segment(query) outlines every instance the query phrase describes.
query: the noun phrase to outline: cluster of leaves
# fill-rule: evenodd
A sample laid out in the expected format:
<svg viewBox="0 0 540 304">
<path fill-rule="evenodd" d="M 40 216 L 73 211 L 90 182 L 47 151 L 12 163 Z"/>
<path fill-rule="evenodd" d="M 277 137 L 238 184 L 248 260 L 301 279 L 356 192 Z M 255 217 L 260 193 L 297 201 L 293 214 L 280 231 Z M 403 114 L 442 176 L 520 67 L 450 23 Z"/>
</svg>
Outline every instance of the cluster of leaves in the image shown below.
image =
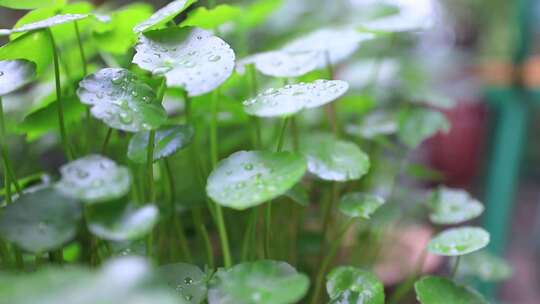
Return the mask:
<svg viewBox="0 0 540 304">
<path fill-rule="evenodd" d="M 426 26 L 403 25 L 399 11 L 360 23 L 318 28 L 275 49 L 237 59 L 235 49 L 246 49 L 244 37 L 283 3 L 275 0 L 260 0 L 246 6 L 218 5 L 198 6 L 197 0 L 175 0 L 155 12 L 148 4 L 138 3 L 115 9 L 59 0 L 0 0 L 0 6 L 31 10 L 10 29 L 0 30 L 10 41 L 0 48 L 0 96 L 9 99 L 18 94 L 32 97 L 20 120 L 0 112 L 0 129 L 5 198 L 0 215 L 0 252 L 4 268 L 24 270 L 37 268 L 33 274 L 0 274 L 0 297 L 11 303 L 59 303 L 68 300 L 72 303 L 296 303 L 307 297 L 311 278 L 295 269 L 313 273 L 311 304 L 322 302 L 324 281 L 330 303 L 385 303 L 384 284 L 366 267 L 341 266 L 331 269 L 346 237 L 374 224 L 372 218 L 397 200 L 395 193 L 403 168 L 385 182 L 391 192 L 377 191 L 377 177 L 385 150 L 398 154 L 415 149 L 426 139 L 450 127 L 442 114 L 424 104 L 406 101 L 375 109 L 367 99 L 376 83 L 377 70 L 360 93 L 347 81 L 336 79 L 335 67 L 354 56 L 361 45 L 390 40 Z M 459 227 L 442 231 L 431 240 L 426 250 L 436 255 L 464 257 L 459 276 L 475 275 L 487 279 L 503 279 L 510 274 L 503 261 L 467 255 L 488 245 L 490 235 L 479 227 Z M 439 188 L 425 205 L 430 211 L 429 219 L 436 225 L 457 225 L 481 215 L 484 206 L 461 190 Z M 27 145 L 34 145 L 37 153 L 63 154 L 67 162 L 59 167 L 59 178 L 34 173 L 21 179 L 10 156 L 16 150 L 9 135 L 25 135 Z M 485 303 L 479 294 L 445 277 L 421 277 L 414 286 L 420 303 Z M 316 222 L 315 254 L 301 247 L 309 220 Z M 46 255 L 52 263 L 85 263 L 91 266 L 102 265 L 99 271 L 76 267 L 52 268 L 43 266 Z M 139 255 L 162 265 L 154 269 L 143 260 Z M 232 48 L 221 36 L 236 42 Z M 42 86 L 43 95 L 33 91 Z"/>
</svg>

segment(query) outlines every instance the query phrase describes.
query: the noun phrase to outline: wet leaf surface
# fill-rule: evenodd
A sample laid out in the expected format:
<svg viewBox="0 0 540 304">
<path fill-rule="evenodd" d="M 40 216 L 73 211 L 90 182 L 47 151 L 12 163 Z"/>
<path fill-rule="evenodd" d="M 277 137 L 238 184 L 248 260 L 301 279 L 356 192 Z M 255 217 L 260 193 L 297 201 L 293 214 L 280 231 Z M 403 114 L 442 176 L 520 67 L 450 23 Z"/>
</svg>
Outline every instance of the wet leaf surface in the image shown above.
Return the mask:
<svg viewBox="0 0 540 304">
<path fill-rule="evenodd" d="M 34 79 L 36 72 L 36 66 L 34 63 L 27 60 L 2 60 L 0 63 L 0 96 L 5 95 L 14 91 L 22 87 L 30 82 Z"/>
<path fill-rule="evenodd" d="M 461 227 L 455 228 L 448 229 L 436 235 L 429 243 L 427 248 L 429 252 L 439 255 L 448 256 L 458 256 L 467 254 L 481 249 L 488 245 L 490 240 L 490 236 L 488 232 L 481 228 L 475 227 Z"/>
<path fill-rule="evenodd" d="M 428 276 L 421 279 L 415 283 L 415 289 L 418 301 L 422 304 L 487 304 L 488 302 L 477 292 L 467 287 L 458 284 L 448 279 L 440 277 Z"/>
<path fill-rule="evenodd" d="M 484 210 L 483 205 L 477 200 L 471 197 L 470 194 L 463 190 L 442 187 L 434 192 L 429 204 L 431 210 L 430 217 L 431 223 L 448 225 L 452 224 L 458 224 L 478 217 Z"/>
<path fill-rule="evenodd" d="M 358 217 L 365 219 L 370 219 L 371 215 L 376 212 L 378 208 L 382 206 L 386 202 L 382 197 L 363 193 L 356 192 L 354 193 L 348 193 L 343 196 L 340 200 L 339 205 L 339 210 L 344 214 L 349 217 L 355 218 Z"/>
<path fill-rule="evenodd" d="M 157 11 L 146 20 L 136 25 L 133 29 L 134 32 L 139 33 L 153 29 L 170 21 L 174 19 L 175 16 L 179 14 L 186 9 L 198 0 L 177 0 L 169 3 Z"/>
<path fill-rule="evenodd" d="M 385 300 L 384 289 L 384 285 L 370 272 L 357 268 L 345 266 L 337 267 L 328 274 L 327 279 L 326 288 L 330 298 L 331 299 L 329 303 L 336 304 L 384 304 Z"/>
<path fill-rule="evenodd" d="M 154 162 L 166 157 L 170 156 L 189 145 L 193 139 L 194 131 L 192 127 L 188 125 L 173 125 L 162 127 L 155 132 L 155 141 L 153 158 Z M 149 131 L 145 131 L 135 134 L 130 140 L 128 148 L 128 158 L 137 163 L 146 163 L 147 159 L 147 149 L 149 141 Z"/>
</svg>

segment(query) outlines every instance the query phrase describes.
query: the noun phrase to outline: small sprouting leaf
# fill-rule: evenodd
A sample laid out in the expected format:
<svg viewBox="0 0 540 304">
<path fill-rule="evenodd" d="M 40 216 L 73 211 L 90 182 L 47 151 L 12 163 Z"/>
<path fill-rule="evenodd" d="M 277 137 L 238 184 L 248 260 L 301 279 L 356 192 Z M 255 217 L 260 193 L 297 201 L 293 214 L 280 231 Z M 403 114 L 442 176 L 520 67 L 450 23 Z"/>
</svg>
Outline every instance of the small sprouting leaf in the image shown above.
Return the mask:
<svg viewBox="0 0 540 304">
<path fill-rule="evenodd" d="M 358 268 L 345 266 L 341 267 L 337 267 L 328 274 L 326 286 L 327 291 L 331 300 L 330 303 L 337 304 L 384 304 L 385 295 L 384 294 L 384 286 L 372 273 Z"/>
<path fill-rule="evenodd" d="M 60 170 L 62 178 L 56 185 L 55 188 L 64 194 L 81 200 L 89 204 L 113 200 L 124 196 L 129 190 L 131 182 L 131 177 L 128 169 L 122 166 L 118 166 L 114 161 L 99 155 L 89 155 L 62 166 Z"/>
<path fill-rule="evenodd" d="M 282 304 L 295 303 L 301 299 L 308 290 L 309 280 L 307 276 L 299 273 L 291 266 L 284 262 L 265 260 L 260 261 L 244 263 L 236 265 L 229 269 L 222 269 L 217 272 L 211 282 L 208 297 L 209 304 L 229 304 L 248 303 L 271 304 Z"/>
<path fill-rule="evenodd" d="M 112 204 L 99 204 L 87 209 L 86 219 L 87 218 L 88 229 L 95 235 L 103 239 L 113 241 L 126 241 L 138 239 L 149 233 L 157 222 L 159 214 L 158 208 L 151 204 L 138 207 L 133 204 L 127 204 L 115 202 Z"/>
<path fill-rule="evenodd" d="M 314 52 L 274 51 L 256 54 L 243 59 L 238 64 L 237 70 L 241 71 L 244 69 L 245 65 L 253 63 L 259 72 L 267 76 L 289 78 L 299 77 L 318 68 L 321 54 L 315 51 Z"/>
<path fill-rule="evenodd" d="M 371 215 L 381 206 L 385 203 L 385 199 L 379 196 L 356 192 L 352 193 L 347 193 L 340 199 L 339 206 L 340 211 L 347 216 L 353 218 L 360 217 L 366 219 L 370 219 Z"/>
<path fill-rule="evenodd" d="M 26 33 L 14 40 L 0 47 L 0 60 L 10 60 L 25 59 L 35 63 L 36 65 L 36 74 L 39 75 L 52 63 L 52 53 L 49 38 L 44 31 L 36 31 L 34 32 Z"/>
<path fill-rule="evenodd" d="M 481 228 L 475 227 L 460 227 L 458 228 L 454 228 L 448 229 L 436 235 L 429 243 L 427 247 L 428 251 L 436 255 L 451 256 L 459 256 L 474 252 L 487 246 L 490 240 L 490 236 L 488 232 Z"/>
<path fill-rule="evenodd" d="M 284 195 L 285 196 L 289 198 L 298 204 L 302 206 L 306 206 L 309 205 L 309 196 L 307 190 L 301 183 L 297 183 L 297 184 L 287 191 Z"/>
<path fill-rule="evenodd" d="M 303 176 L 306 170 L 306 164 L 304 160 L 301 156 L 287 152 L 280 152 L 276 153 L 259 151 L 242 151 L 233 154 L 221 162 L 208 178 L 206 190 L 208 196 L 218 204 L 235 209 L 241 210 L 252 207 L 273 199 L 283 194 L 297 183 Z"/>
<path fill-rule="evenodd" d="M 78 222 L 81 217 L 81 207 L 80 203 L 57 192 L 52 188 L 46 187 L 33 192 L 24 194 L 14 202 L 6 206 L 2 211 L 0 217 L 0 232 L 4 238 L 14 243 L 18 246 L 28 251 L 36 253 L 40 253 L 58 248 L 75 236 L 77 231 Z"/>
<path fill-rule="evenodd" d="M 0 6 L 6 7 L 14 9 L 33 9 L 52 6 L 60 6 L 64 4 L 67 0 L 0 0 Z"/>
<path fill-rule="evenodd" d="M 374 138 L 378 136 L 395 134 L 398 130 L 398 123 L 394 113 L 383 111 L 376 111 L 371 113 L 362 119 L 362 123 L 359 125 L 350 125 L 346 126 L 346 130 L 349 134 L 362 137 L 363 138 L 370 139 Z"/>
<path fill-rule="evenodd" d="M 443 114 L 438 111 L 431 110 L 420 108 L 402 112 L 399 121 L 399 130 L 398 135 L 400 140 L 405 144 L 411 148 L 415 148 L 425 140 L 441 131 L 448 132 L 450 128 L 449 123 Z"/>
<path fill-rule="evenodd" d="M 164 24 L 174 19 L 175 16 L 179 14 L 190 6 L 198 0 L 177 0 L 171 2 L 162 8 L 157 11 L 148 19 L 136 25 L 133 29 L 134 32 L 139 33 L 149 30 L 154 29 L 159 26 Z"/>
<path fill-rule="evenodd" d="M 88 76 L 79 83 L 79 89 L 76 91 L 82 103 L 92 106 L 91 113 L 110 127 L 130 132 L 136 132 L 159 128 L 166 120 L 166 112 L 156 97 L 151 87 L 138 78 L 135 74 L 126 69 L 110 68 L 106 68 Z"/>
<path fill-rule="evenodd" d="M 0 96 L 5 95 L 14 91 L 20 88 L 28 83 L 32 81 L 35 76 L 36 70 L 36 66 L 34 63 L 27 60 L 22 59 L 20 60 L 4 60 L 0 61 Z"/>
<path fill-rule="evenodd" d="M 70 22 L 81 20 L 89 17 L 91 15 L 85 14 L 64 14 L 62 15 L 58 15 L 36 22 L 24 25 L 10 30 L 8 29 L 0 30 L 0 35 L 9 35 L 13 33 L 20 33 L 49 28 L 54 26 Z"/>
<path fill-rule="evenodd" d="M 488 303 L 481 294 L 474 290 L 465 286 L 460 285 L 448 279 L 440 277 L 428 276 L 417 281 L 414 285 L 418 301 L 422 304 L 486 304 Z"/>
<path fill-rule="evenodd" d="M 173 125 L 162 127 L 155 132 L 155 140 L 153 160 L 154 162 L 166 157 L 170 156 L 191 143 L 194 133 L 194 131 L 192 127 L 188 125 Z M 146 163 L 149 139 L 149 131 L 143 131 L 135 134 L 130 140 L 127 154 L 129 159 L 137 163 Z"/>
<path fill-rule="evenodd" d="M 482 204 L 477 200 L 471 197 L 470 194 L 463 190 L 441 187 L 435 191 L 429 203 L 429 207 L 431 208 L 430 221 L 436 224 L 450 225 L 457 224 L 476 218 L 483 212 L 484 208 Z"/>
<path fill-rule="evenodd" d="M 492 282 L 503 281 L 510 278 L 512 275 L 512 268 L 504 259 L 490 253 L 486 250 L 483 250 L 461 257 L 459 267 L 457 272 L 459 277 L 466 277 L 473 276 L 487 282 Z"/>
<path fill-rule="evenodd" d="M 321 54 L 318 61 L 318 66 L 323 67 L 327 65 L 327 56 L 331 64 L 337 64 L 350 56 L 357 50 L 361 42 L 369 40 L 375 37 L 372 33 L 362 33 L 352 28 L 323 28 L 310 33 L 306 35 L 294 40 L 283 47 L 283 51 L 296 52 L 308 52 L 315 51 Z"/>
<path fill-rule="evenodd" d="M 306 156 L 309 172 L 324 180 L 339 181 L 346 181 L 359 179 L 367 173 L 370 166 L 370 162 L 368 156 L 354 143 L 336 139 L 334 136 L 327 134 L 316 134 L 308 136 L 302 140 L 300 150 Z"/>
<path fill-rule="evenodd" d="M 225 4 L 221 4 L 223 5 L 218 5 L 211 9 L 207 9 L 206 7 L 200 7 L 196 9 L 189 13 L 187 18 L 179 26 L 187 26 L 198 27 L 210 30 L 214 29 L 223 24 L 230 21 L 234 20 L 242 14 L 242 10 L 237 7 Z"/>
<path fill-rule="evenodd" d="M 140 36 L 133 62 L 143 69 L 151 72 L 155 75 L 164 75 L 167 81 L 167 86 L 184 88 L 190 96 L 198 96 L 212 91 L 230 77 L 234 69 L 235 61 L 235 53 L 228 44 L 220 38 L 205 30 L 186 28 L 168 28 L 166 29 L 153 31 Z"/>
<path fill-rule="evenodd" d="M 304 109 L 318 107 L 331 102 L 342 96 L 348 89 L 348 83 L 338 80 L 318 80 L 311 83 L 303 83 L 288 85 L 279 89 L 269 89 L 252 99 L 244 101 L 244 110 L 250 115 L 262 117 L 271 117 L 292 115 Z"/>
<path fill-rule="evenodd" d="M 199 304 L 199 303 L 203 302 L 206 297 L 207 291 L 207 276 L 200 268 L 194 265 L 182 263 L 177 263 L 175 264 L 171 264 L 160 266 L 156 271 L 157 275 L 179 294 L 183 301 L 181 303 Z"/>
</svg>

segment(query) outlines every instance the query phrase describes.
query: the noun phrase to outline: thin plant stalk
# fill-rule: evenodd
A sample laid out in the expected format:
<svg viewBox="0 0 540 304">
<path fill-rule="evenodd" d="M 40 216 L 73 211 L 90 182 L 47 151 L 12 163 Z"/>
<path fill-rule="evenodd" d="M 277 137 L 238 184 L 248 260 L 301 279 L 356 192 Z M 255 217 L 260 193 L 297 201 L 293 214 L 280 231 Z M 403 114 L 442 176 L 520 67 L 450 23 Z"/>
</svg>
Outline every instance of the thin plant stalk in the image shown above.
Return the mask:
<svg viewBox="0 0 540 304">
<path fill-rule="evenodd" d="M 11 192 L 10 185 L 13 184 L 18 194 L 20 195 L 22 194 L 22 190 L 11 166 L 11 162 L 7 146 L 7 142 L 5 124 L 5 120 L 3 106 L 3 101 L 0 95 L 0 147 L 5 168 L 5 173 L 7 178 L 6 179 L 6 186 L 7 184 L 6 190 Z"/>
<path fill-rule="evenodd" d="M 262 137 L 261 133 L 260 118 L 254 116 L 250 119 L 252 120 L 252 128 L 254 133 L 253 136 L 254 140 L 254 145 L 256 149 L 260 149 L 261 145 L 261 137 Z M 255 97 L 257 93 L 258 89 L 257 79 L 257 75 L 255 67 L 252 63 L 248 68 L 249 79 L 250 85 L 251 97 Z"/>
<path fill-rule="evenodd" d="M 106 153 L 107 147 L 111 137 L 113 129 L 112 128 L 108 128 L 103 144 L 102 143 L 101 153 L 104 154 Z"/>
<path fill-rule="evenodd" d="M 254 209 L 250 211 L 248 222 L 244 236 L 243 241 L 242 248 L 241 261 L 244 262 L 248 260 L 249 258 L 249 252 L 250 252 L 249 248 L 251 243 L 253 232 L 255 228 L 257 223 L 258 213 L 259 208 L 252 208 Z"/>
<path fill-rule="evenodd" d="M 87 76 L 87 61 L 83 45 L 81 37 L 79 28 L 78 21 L 74 21 L 74 26 L 78 44 L 81 61 L 83 73 L 83 78 L 86 74 Z"/>
<path fill-rule="evenodd" d="M 218 153 L 217 120 L 219 90 L 214 91 L 212 97 L 212 108 L 210 128 L 210 145 L 212 168 L 216 168 L 218 161 Z M 224 262 L 224 266 L 228 268 L 232 266 L 232 261 L 229 244 L 227 232 L 222 208 L 219 204 L 215 204 L 214 208 L 219 236 L 223 253 Z"/>
<path fill-rule="evenodd" d="M 452 269 L 450 277 L 453 279 L 455 279 L 457 272 L 459 267 L 460 261 L 461 256 L 457 256 L 454 264 Z"/>
<path fill-rule="evenodd" d="M 342 228 L 332 242 L 328 252 L 325 256 L 320 265 L 316 278 L 314 291 L 312 297 L 311 304 L 315 304 L 319 303 L 319 299 L 323 283 L 324 277 L 329 266 L 336 254 L 346 233 L 354 223 L 354 218 L 350 218 Z"/>
<path fill-rule="evenodd" d="M 147 148 L 147 158 L 146 163 L 147 167 L 146 167 L 148 194 L 148 201 L 150 202 L 154 202 L 155 198 L 154 187 L 153 162 L 153 158 L 155 143 L 155 137 L 156 131 L 152 129 L 149 133 L 148 143 Z"/>
<path fill-rule="evenodd" d="M 337 108 L 336 102 L 331 102 L 333 103 L 329 103 L 326 107 L 326 111 L 328 116 L 329 123 L 334 135 L 339 136 L 339 125 L 337 117 L 337 111 L 336 106 Z M 329 51 L 325 51 L 325 56 L 326 66 L 329 80 L 333 80 L 334 78 L 334 71 L 330 56 Z"/>
<path fill-rule="evenodd" d="M 64 119 L 64 106 L 62 96 L 61 81 L 60 77 L 59 62 L 59 56 L 54 37 L 51 30 L 47 28 L 47 31 L 51 45 L 51 47 L 53 54 L 55 80 L 56 98 L 57 96 L 56 104 L 57 102 L 58 117 L 60 133 L 62 142 L 66 155 L 69 160 L 73 160 L 73 156 L 68 142 Z"/>
</svg>

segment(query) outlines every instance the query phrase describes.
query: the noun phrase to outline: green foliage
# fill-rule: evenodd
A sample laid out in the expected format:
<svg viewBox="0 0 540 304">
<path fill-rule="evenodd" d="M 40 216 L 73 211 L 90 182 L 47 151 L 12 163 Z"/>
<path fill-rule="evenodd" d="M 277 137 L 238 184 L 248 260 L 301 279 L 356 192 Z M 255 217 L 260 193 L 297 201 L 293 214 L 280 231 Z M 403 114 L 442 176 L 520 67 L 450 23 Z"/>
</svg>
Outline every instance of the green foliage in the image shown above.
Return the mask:
<svg viewBox="0 0 540 304">
<path fill-rule="evenodd" d="M 207 291 L 207 275 L 198 267 L 194 265 L 182 263 L 178 263 L 174 264 L 169 264 L 161 266 L 156 270 L 157 275 L 167 282 L 167 284 L 180 294 L 182 302 L 183 303 L 197 304 L 202 302 L 206 299 Z"/>
<path fill-rule="evenodd" d="M 32 81 L 35 76 L 36 69 L 36 65 L 34 63 L 27 60 L 7 60 L 3 61 L 0 61 L 0 96 L 5 95 L 14 91 L 18 89 Z"/>
<path fill-rule="evenodd" d="M 462 190 L 441 187 L 437 190 L 433 192 L 431 200 L 428 203 L 431 210 L 430 219 L 434 224 L 458 224 L 476 218 L 483 212 L 484 208 L 482 204 L 473 198 L 466 192 Z"/>
<path fill-rule="evenodd" d="M 328 274 L 327 279 L 326 288 L 331 300 L 330 303 L 338 304 L 384 304 L 385 302 L 384 286 L 373 274 L 367 271 L 348 266 L 342 266 L 334 269 Z"/>
<path fill-rule="evenodd" d="M 221 25 L 227 22 L 233 21 L 242 15 L 242 10 L 239 8 L 234 6 L 223 4 L 225 5 L 219 5 L 211 9 L 208 9 L 204 7 L 200 7 L 196 9 L 189 13 L 187 18 L 179 26 L 198 27 L 210 30 L 217 28 Z"/>
<path fill-rule="evenodd" d="M 352 218 L 359 217 L 369 220 L 372 214 L 380 207 L 384 204 L 384 200 L 382 197 L 361 193 L 347 193 L 340 199 L 339 206 L 340 211 L 347 216 Z"/>
<path fill-rule="evenodd" d="M 402 142 L 411 148 L 414 148 L 421 144 L 423 141 L 441 131 L 446 133 L 450 128 L 449 123 L 444 116 L 444 115 L 437 111 L 419 108 L 416 109 L 404 111 L 400 113 L 399 122 L 399 127 L 398 136 Z"/>
<path fill-rule="evenodd" d="M 13 242 L 25 250 L 35 253 L 41 253 L 58 248 L 74 237 L 77 230 L 77 223 L 81 216 L 81 205 L 75 200 L 62 195 L 50 187 L 45 186 L 35 191 L 23 194 L 13 203 L 5 207 L 0 217 L 0 232 L 3 237 Z"/>
<path fill-rule="evenodd" d="M 34 31 L 36 32 L 27 33 L 10 42 L 0 47 L 0 59 L 4 60 L 25 59 L 34 62 L 36 65 L 36 72 L 39 76 L 51 64 L 52 58 L 52 53 L 50 49 L 50 42 L 47 34 L 43 31 Z"/>
<path fill-rule="evenodd" d="M 16 9 L 31 9 L 44 7 L 51 6 L 55 6 L 59 7 L 63 5 L 67 0 L 0 0 L 0 6 Z"/>
<path fill-rule="evenodd" d="M 163 158 L 170 156 L 189 145 L 193 139 L 194 131 L 192 127 L 188 125 L 173 125 L 169 126 L 164 126 L 155 131 L 155 140 L 154 145 L 153 160 L 157 161 Z M 137 163 L 145 163 L 147 160 L 147 148 L 149 140 L 149 131 L 144 131 L 136 134 L 132 137 L 129 143 L 127 155 L 129 159 Z"/>
<path fill-rule="evenodd" d="M 138 24 L 133 28 L 134 32 L 139 33 L 154 29 L 163 25 L 173 20 L 175 16 L 179 14 L 190 6 L 198 0 L 176 0 L 171 2 L 162 8 L 157 11 L 146 20 Z"/>
<path fill-rule="evenodd" d="M 479 250 L 488 245 L 490 238 L 489 234 L 484 229 L 476 227 L 461 227 L 457 228 L 453 228 L 445 230 L 434 237 L 429 243 L 427 248 L 429 252 L 439 255 L 448 256 L 461 256 Z"/>
<path fill-rule="evenodd" d="M 417 298 L 421 304 L 479 304 L 488 303 L 479 293 L 467 287 L 461 286 L 450 280 L 442 277 L 427 276 L 416 282 L 415 287 Z"/>
<path fill-rule="evenodd" d="M 287 263 L 267 260 L 261 260 L 259 261 L 239 264 L 227 270 L 222 269 L 217 272 L 211 282 L 208 297 L 208 303 L 215 304 L 251 303 L 255 302 L 265 304 L 279 304 L 294 303 L 302 298 L 307 291 L 309 284 L 309 280 L 307 276 L 299 273 L 291 266 Z"/>
</svg>

